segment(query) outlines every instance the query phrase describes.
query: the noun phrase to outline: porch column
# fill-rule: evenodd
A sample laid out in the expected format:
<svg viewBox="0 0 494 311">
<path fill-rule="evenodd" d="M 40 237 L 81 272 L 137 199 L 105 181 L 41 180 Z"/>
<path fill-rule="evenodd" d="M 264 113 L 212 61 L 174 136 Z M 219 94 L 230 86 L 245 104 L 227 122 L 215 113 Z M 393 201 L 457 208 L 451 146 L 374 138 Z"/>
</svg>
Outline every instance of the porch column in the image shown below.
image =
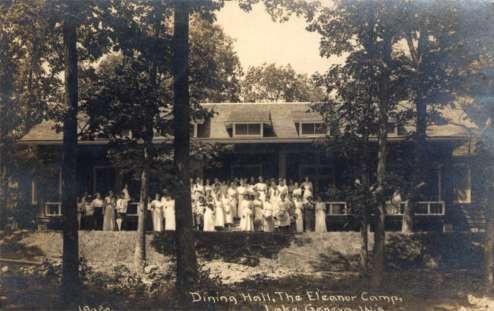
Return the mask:
<svg viewBox="0 0 494 311">
<path fill-rule="evenodd" d="M 280 150 L 278 154 L 278 176 L 281 178 L 286 178 L 287 168 L 287 156 L 286 151 L 282 150 Z"/>
</svg>

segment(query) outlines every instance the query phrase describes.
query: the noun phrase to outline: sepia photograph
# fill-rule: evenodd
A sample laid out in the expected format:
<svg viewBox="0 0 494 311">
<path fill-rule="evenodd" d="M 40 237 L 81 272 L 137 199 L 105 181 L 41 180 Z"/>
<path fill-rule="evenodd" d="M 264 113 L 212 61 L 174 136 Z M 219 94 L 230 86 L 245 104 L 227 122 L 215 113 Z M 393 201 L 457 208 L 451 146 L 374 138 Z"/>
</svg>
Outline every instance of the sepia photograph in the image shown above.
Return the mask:
<svg viewBox="0 0 494 311">
<path fill-rule="evenodd" d="M 63 310 L 86 311 L 151 310 L 360 311 L 494 311 L 494 0 L 0 0 L 0 310 Z"/>
</svg>

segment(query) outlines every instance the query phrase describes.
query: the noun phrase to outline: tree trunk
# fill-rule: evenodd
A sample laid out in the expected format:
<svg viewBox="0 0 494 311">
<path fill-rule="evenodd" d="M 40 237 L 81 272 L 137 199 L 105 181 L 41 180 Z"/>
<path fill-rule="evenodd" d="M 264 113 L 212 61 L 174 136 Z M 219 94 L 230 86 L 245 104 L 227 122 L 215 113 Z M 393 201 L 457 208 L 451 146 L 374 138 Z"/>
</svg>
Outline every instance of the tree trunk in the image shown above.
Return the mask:
<svg viewBox="0 0 494 311">
<path fill-rule="evenodd" d="M 63 133 L 62 201 L 63 221 L 63 263 L 62 286 L 63 293 L 65 301 L 72 301 L 79 293 L 79 249 L 76 194 L 77 188 L 76 172 L 77 168 L 77 123 L 78 101 L 78 75 L 76 42 L 77 40 L 76 25 L 74 21 L 66 17 L 63 24 L 64 61 L 65 65 L 65 105 L 67 110 L 64 118 Z"/>
<path fill-rule="evenodd" d="M 424 92 L 427 87 L 423 81 L 422 73 L 427 70 L 425 58 L 428 52 L 428 34 L 426 30 L 421 30 L 417 50 L 418 57 L 417 62 L 417 75 L 415 81 L 413 82 L 415 90 L 416 122 L 416 131 L 414 139 L 414 160 L 412 180 L 412 186 L 410 190 L 408 203 L 405 206 L 401 232 L 406 233 L 413 232 L 414 213 L 416 204 L 420 197 L 420 192 L 423 187 L 419 186 L 424 182 L 427 163 L 426 157 L 427 151 L 427 104 L 425 100 Z"/>
<path fill-rule="evenodd" d="M 173 80 L 174 96 L 174 104 L 173 108 L 174 124 L 174 167 L 178 181 L 175 195 L 176 217 L 176 259 L 177 265 L 176 286 L 179 293 L 185 296 L 187 292 L 193 285 L 197 276 L 197 261 L 195 252 L 194 239 L 192 225 L 192 219 L 191 198 L 189 180 L 189 159 L 190 137 L 189 128 L 190 120 L 189 87 L 188 83 L 189 73 L 188 61 L 189 47 L 188 37 L 189 29 L 189 11 L 188 4 L 184 1 L 177 1 L 175 6 L 174 21 L 173 50 L 173 56 L 172 60 L 174 81 Z"/>
<path fill-rule="evenodd" d="M 491 191 L 488 195 L 486 210 L 487 224 L 485 239 L 484 244 L 484 255 L 485 259 L 484 266 L 484 281 L 485 289 L 486 293 L 492 293 L 494 286 L 494 214 L 493 209 L 494 199 L 494 195 L 492 194 L 492 187 L 488 187 Z"/>
<path fill-rule="evenodd" d="M 489 166 L 487 174 L 487 179 L 486 183 L 487 195 L 486 213 L 487 223 L 484 245 L 484 284 L 486 293 L 492 294 L 494 287 L 494 175 L 494 166 Z M 494 121 L 494 108 L 491 108 L 489 112 L 490 116 L 485 129 L 483 135 L 487 141 L 487 156 L 491 164 L 494 156 L 492 141 L 494 130 L 492 122 Z"/>
<path fill-rule="evenodd" d="M 362 276 L 367 277 L 368 275 L 369 258 L 368 249 L 368 236 L 369 224 L 367 212 L 367 201 L 366 199 L 361 207 L 361 223 L 360 230 L 361 238 L 360 261 L 360 268 Z"/>
<path fill-rule="evenodd" d="M 148 149 L 147 144 L 143 149 L 143 160 L 144 164 L 141 172 L 140 183 L 141 181 L 140 190 L 140 202 L 138 208 L 138 223 L 136 235 L 136 243 L 134 257 L 134 265 L 136 273 L 143 273 L 146 262 L 146 245 L 145 226 L 145 222 L 146 210 L 148 199 L 149 171 L 149 160 Z"/>
<path fill-rule="evenodd" d="M 384 266 L 385 260 L 384 256 L 385 240 L 385 201 L 383 196 L 383 192 L 385 184 L 386 170 L 387 142 L 387 124 L 388 118 L 387 113 L 387 109 L 381 106 L 379 119 L 378 142 L 378 153 L 377 176 L 376 194 L 377 202 L 377 207 L 375 211 L 374 247 L 373 252 L 374 259 L 373 262 L 373 269 L 371 277 L 371 285 L 376 288 L 381 286 L 384 272 Z M 385 103 L 380 105 L 387 105 Z"/>
<path fill-rule="evenodd" d="M 369 134 L 366 129 L 363 134 L 362 155 L 360 167 L 361 173 L 360 171 L 362 186 L 364 196 L 362 204 L 361 209 L 361 226 L 360 231 L 362 240 L 361 245 L 360 258 L 361 274 L 366 277 L 368 276 L 369 268 L 368 240 L 369 226 L 369 204 L 368 191 L 370 182 L 369 179 Z M 370 100 L 367 107 L 368 114 L 370 111 Z"/>
</svg>

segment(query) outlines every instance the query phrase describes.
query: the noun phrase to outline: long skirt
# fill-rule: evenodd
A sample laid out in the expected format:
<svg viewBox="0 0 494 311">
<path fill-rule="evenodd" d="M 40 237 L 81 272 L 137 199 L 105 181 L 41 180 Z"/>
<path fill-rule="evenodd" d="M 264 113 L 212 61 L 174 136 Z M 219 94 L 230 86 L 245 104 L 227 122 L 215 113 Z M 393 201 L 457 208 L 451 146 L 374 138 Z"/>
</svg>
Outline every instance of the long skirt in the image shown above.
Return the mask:
<svg viewBox="0 0 494 311">
<path fill-rule="evenodd" d="M 305 209 L 304 212 L 304 219 L 305 231 L 314 231 L 315 229 L 315 211 L 312 209 Z"/>
<path fill-rule="evenodd" d="M 207 209 L 204 214 L 204 220 L 203 231 L 215 231 L 215 219 L 213 211 L 209 209 Z"/>
<path fill-rule="evenodd" d="M 227 202 L 229 203 L 224 204 L 225 210 L 224 209 L 225 221 L 225 225 L 233 224 L 233 217 L 232 213 L 231 202 Z"/>
<path fill-rule="evenodd" d="M 325 212 L 321 210 L 322 211 L 316 211 L 315 220 L 315 232 L 327 232 L 326 221 L 326 214 Z"/>
<path fill-rule="evenodd" d="M 303 210 L 299 209 L 296 209 L 296 232 L 303 232 L 304 230 L 304 225 Z"/>
<path fill-rule="evenodd" d="M 215 227 L 223 228 L 225 224 L 225 216 L 224 211 L 222 206 L 218 205 L 215 209 Z"/>
<path fill-rule="evenodd" d="M 270 217 L 264 217 L 263 226 L 263 231 L 266 232 L 273 232 L 274 230 L 274 220 L 272 216 L 268 216 Z"/>
<path fill-rule="evenodd" d="M 240 230 L 243 231 L 254 231 L 254 225 L 253 216 L 251 213 L 250 215 L 246 215 L 243 217 L 242 218 L 240 224 Z"/>
<path fill-rule="evenodd" d="M 113 231 L 116 229 L 115 214 L 115 210 L 113 206 L 106 206 L 104 211 L 103 230 L 106 231 Z"/>
<path fill-rule="evenodd" d="M 165 212 L 165 230 L 168 231 L 175 231 L 176 229 L 175 215 L 175 211 L 174 208 L 167 208 L 167 209 Z"/>
<path fill-rule="evenodd" d="M 153 230 L 158 232 L 163 231 L 163 214 L 161 209 L 159 208 L 155 208 L 152 212 L 153 226 Z"/>
</svg>

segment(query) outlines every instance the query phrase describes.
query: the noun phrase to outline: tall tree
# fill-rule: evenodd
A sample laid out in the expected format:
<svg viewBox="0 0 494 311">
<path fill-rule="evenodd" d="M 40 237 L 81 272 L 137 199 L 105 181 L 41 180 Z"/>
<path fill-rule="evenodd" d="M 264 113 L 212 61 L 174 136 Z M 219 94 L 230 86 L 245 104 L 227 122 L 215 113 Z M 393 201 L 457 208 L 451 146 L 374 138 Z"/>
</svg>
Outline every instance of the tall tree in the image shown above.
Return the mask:
<svg viewBox="0 0 494 311">
<path fill-rule="evenodd" d="M 25 156 L 34 154 L 23 147 L 18 146 L 16 142 L 36 124 L 40 121 L 47 110 L 47 104 L 53 97 L 49 90 L 56 89 L 59 85 L 59 81 L 51 76 L 48 70 L 41 65 L 49 56 L 49 39 L 43 28 L 47 21 L 43 11 L 43 5 L 37 2 L 7 2 L 0 4 L 0 78 L 2 82 L 0 88 L 0 203 L 0 218 L 3 226 L 8 218 L 6 212 L 14 212 L 6 207 L 13 204 L 9 199 L 9 180 L 16 179 L 15 175 L 19 174 L 26 165 Z M 32 160 L 31 156 L 27 157 Z"/>
<path fill-rule="evenodd" d="M 88 2 L 72 2 L 56 1 L 44 3 L 49 21 L 47 30 L 52 34 L 53 40 L 51 47 L 54 56 L 47 60 L 52 68 L 52 74 L 57 75 L 63 69 L 64 99 L 62 105 L 52 104 L 50 115 L 57 117 L 62 121 L 63 140 L 62 151 L 62 203 L 63 225 L 63 254 L 62 287 L 63 298 L 70 301 L 78 295 L 78 289 L 80 285 L 79 274 L 79 247 L 77 213 L 77 185 L 78 137 L 79 65 L 80 60 L 92 61 L 100 57 L 107 47 L 105 36 L 100 36 L 105 33 L 100 25 L 102 9 L 106 5 L 95 0 Z M 57 50 L 61 41 L 63 56 Z"/>
<path fill-rule="evenodd" d="M 174 166 L 178 180 L 178 184 L 175 199 L 177 228 L 176 232 L 177 264 L 177 272 L 176 285 L 179 292 L 184 293 L 192 287 L 197 277 L 197 261 L 195 251 L 192 226 L 192 220 L 191 197 L 189 181 L 189 155 L 190 135 L 189 131 L 190 117 L 189 94 L 189 21 L 190 7 L 188 3 L 184 2 L 175 3 L 172 64 L 173 68 L 173 88 L 174 92 L 173 97 L 174 135 Z"/>
<path fill-rule="evenodd" d="M 62 187 L 63 231 L 63 261 L 62 288 L 64 292 L 64 299 L 70 299 L 76 297 L 80 283 L 79 276 L 79 246 L 77 212 L 77 182 L 76 178 L 77 174 L 77 155 L 78 141 L 77 124 L 78 100 L 78 74 L 77 39 L 77 20 L 74 15 L 78 11 L 73 7 L 68 7 L 63 19 L 63 36 L 65 75 L 65 101 L 66 110 L 63 122 L 63 159 L 62 174 L 63 178 Z"/>
<path fill-rule="evenodd" d="M 164 137 L 172 136 L 173 120 L 171 113 L 172 88 L 170 67 L 171 63 L 171 39 L 172 33 L 168 22 L 172 16 L 173 8 L 154 1 L 135 2 L 131 1 L 115 1 L 105 23 L 112 29 L 113 50 L 119 54 L 115 56 L 109 55 L 101 62 L 94 75 L 90 74 L 84 80 L 84 103 L 83 107 L 90 118 L 87 134 L 91 136 L 100 135 L 110 139 L 109 157 L 119 169 L 140 175 L 140 206 L 145 206 L 150 174 L 149 166 L 161 171 L 160 177 L 166 177 L 162 182 L 168 184 L 174 190 L 175 181 L 166 169 L 173 157 L 168 146 L 153 144 L 155 132 Z M 210 114 L 198 104 L 204 101 L 228 100 L 238 97 L 238 76 L 241 71 L 240 64 L 232 46 L 232 40 L 224 34 L 221 28 L 207 20 L 205 14 L 192 14 L 191 22 L 194 26 L 189 35 L 190 41 L 190 74 L 189 79 L 190 91 L 191 119 L 207 119 Z M 143 211 L 140 207 L 135 254 L 135 267 L 141 271 L 145 260 L 145 239 Z M 192 155 L 211 160 L 221 148 L 214 148 L 203 144 L 197 149 L 193 143 Z M 131 137 L 120 135 L 123 130 L 133 133 Z"/>
<path fill-rule="evenodd" d="M 371 161 L 371 135 L 375 135 L 376 123 L 376 108 L 373 104 L 371 95 L 372 75 L 370 75 L 368 63 L 362 58 L 365 54 L 354 54 L 345 65 L 333 65 L 326 74 L 314 76 L 317 83 L 327 90 L 327 97 L 323 103 L 312 104 L 312 109 L 320 113 L 330 130 L 327 139 L 323 143 L 329 151 L 346 160 L 350 168 L 346 172 L 353 185 L 345 185 L 352 189 L 345 194 L 352 199 L 350 212 L 360 220 L 360 229 L 362 241 L 360 255 L 360 261 L 361 273 L 364 277 L 368 275 L 369 260 L 368 251 L 368 234 L 370 215 L 373 210 L 372 195 L 370 191 Z M 362 65 L 354 66 L 355 62 Z"/>
<path fill-rule="evenodd" d="M 406 42 L 403 55 L 409 76 L 409 99 L 415 106 L 415 133 L 413 133 L 414 151 L 412 176 L 408 196 L 408 203 L 405 208 L 402 228 L 402 232 L 411 232 L 413 228 L 413 218 L 416 201 L 424 198 L 424 187 L 428 181 L 426 177 L 431 162 L 428 158 L 429 150 L 426 130 L 434 115 L 430 112 L 437 111 L 439 107 L 453 102 L 462 84 L 461 77 L 470 64 L 478 58 L 482 49 L 478 48 L 486 42 L 478 36 L 479 30 L 485 28 L 487 7 L 487 2 L 479 1 L 472 5 L 466 2 L 455 0 L 442 1 L 419 2 L 399 1 L 402 9 L 396 13 L 401 16 L 402 23 L 396 26 L 400 32 L 399 36 Z"/>
<path fill-rule="evenodd" d="M 366 122 L 362 125 L 357 125 L 355 129 L 347 130 L 347 134 L 357 130 L 358 139 L 363 138 L 365 144 L 367 135 L 373 134 L 377 136 L 377 166 L 375 170 L 376 183 L 363 191 L 365 198 L 365 192 L 371 190 L 372 200 L 376 202 L 376 207 L 373 211 L 375 227 L 374 233 L 373 266 L 371 277 L 371 282 L 375 287 L 380 286 L 384 271 L 384 247 L 385 235 L 384 231 L 385 203 L 385 195 L 389 192 L 387 180 L 387 138 L 388 122 L 391 114 L 396 113 L 398 103 L 405 95 L 403 88 L 403 75 L 400 70 L 401 58 L 393 56 L 393 48 L 399 40 L 396 30 L 396 24 L 400 22 L 396 14 L 398 7 L 395 1 L 364 1 L 343 0 L 335 1 L 331 7 L 323 7 L 309 26 L 309 30 L 318 32 L 321 36 L 320 52 L 322 56 L 327 56 L 347 54 L 347 63 L 343 66 L 337 67 L 332 71 L 338 73 L 332 80 L 333 85 L 341 99 L 350 101 L 341 105 L 343 114 L 339 117 L 344 120 L 344 126 L 351 127 L 356 122 L 351 120 L 352 116 L 358 116 L 358 120 Z M 354 88 L 346 89 L 351 84 Z M 368 93 L 363 96 L 361 92 Z M 363 238 L 365 244 L 365 232 Z"/>
</svg>

